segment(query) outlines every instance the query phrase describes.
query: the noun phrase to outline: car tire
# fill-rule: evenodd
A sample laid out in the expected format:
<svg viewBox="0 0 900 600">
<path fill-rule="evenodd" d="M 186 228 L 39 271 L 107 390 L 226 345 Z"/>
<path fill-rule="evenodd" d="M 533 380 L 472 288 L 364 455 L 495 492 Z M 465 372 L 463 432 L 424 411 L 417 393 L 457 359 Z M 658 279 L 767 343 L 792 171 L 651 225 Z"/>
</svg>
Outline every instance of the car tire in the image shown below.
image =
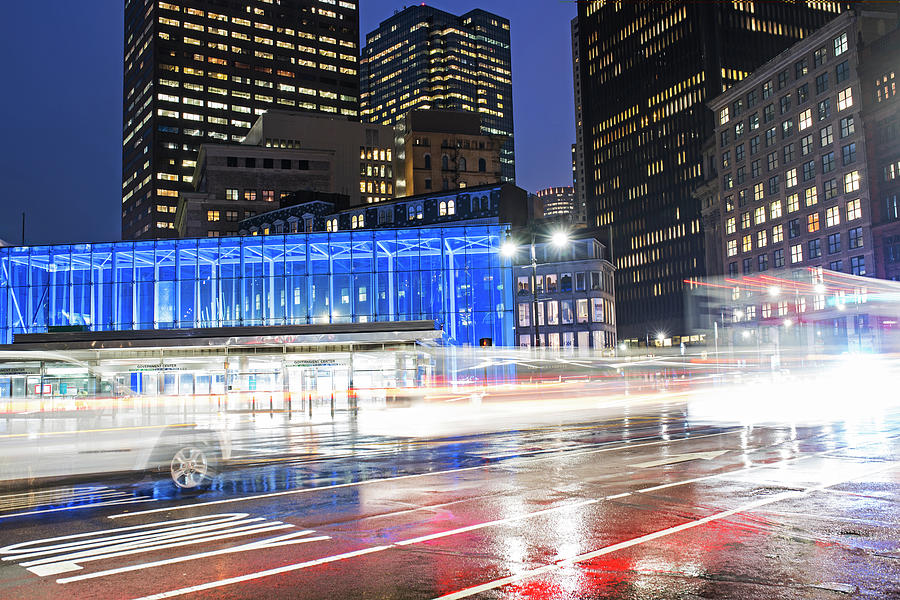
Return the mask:
<svg viewBox="0 0 900 600">
<path fill-rule="evenodd" d="M 218 465 L 218 455 L 210 445 L 202 442 L 180 444 L 172 448 L 169 464 L 169 475 L 173 484 L 180 490 L 195 490 L 202 489 L 208 486 L 215 476 Z"/>
</svg>

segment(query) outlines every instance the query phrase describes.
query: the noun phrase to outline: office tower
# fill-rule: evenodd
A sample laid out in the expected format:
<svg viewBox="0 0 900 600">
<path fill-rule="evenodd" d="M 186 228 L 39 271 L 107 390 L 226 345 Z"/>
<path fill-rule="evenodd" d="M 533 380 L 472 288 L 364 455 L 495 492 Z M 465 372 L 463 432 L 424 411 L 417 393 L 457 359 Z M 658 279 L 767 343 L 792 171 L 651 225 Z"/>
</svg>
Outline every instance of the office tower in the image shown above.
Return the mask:
<svg viewBox="0 0 900 600">
<path fill-rule="evenodd" d="M 572 146 L 573 181 L 576 203 L 576 221 L 583 224 L 586 219 L 586 197 L 584 181 L 584 148 L 580 60 L 578 54 L 579 27 L 577 17 L 571 20 L 571 33 L 573 60 L 573 80 L 575 111 L 575 122 L 576 142 Z"/>
<path fill-rule="evenodd" d="M 577 202 L 577 197 L 575 189 L 571 186 L 563 186 L 561 187 L 554 187 L 538 190 L 535 194 L 539 201 L 543 218 L 548 219 L 576 223 L 578 219 Z"/>
<path fill-rule="evenodd" d="M 457 16 L 425 5 L 416 5 L 396 13 L 367 35 L 360 63 L 361 109 L 362 121 L 392 125 L 412 109 L 439 109 L 478 112 L 482 118 L 482 132 L 487 135 L 507 136 L 501 155 L 502 179 L 511 183 L 515 178 L 509 20 L 478 9 Z"/>
<path fill-rule="evenodd" d="M 271 108 L 316 112 L 358 118 L 358 9 L 355 1 L 339 0 L 329 3 L 304 0 L 189 0 L 168 2 L 126 0 L 125 15 L 122 223 L 123 239 L 176 237 L 174 218 L 179 192 L 191 190 L 191 181 L 200 145 L 206 142 L 241 142 L 258 115 Z"/>
<path fill-rule="evenodd" d="M 616 266 L 617 314 L 620 339 L 643 340 L 661 333 L 668 337 L 688 334 L 684 310 L 683 282 L 705 274 L 700 202 L 691 193 L 701 182 L 702 145 L 713 130 L 713 117 L 705 102 L 722 93 L 766 61 L 837 16 L 850 3 L 830 2 L 588 2 L 578 4 L 578 17 L 588 226 L 612 231 L 612 248 Z"/>
</svg>

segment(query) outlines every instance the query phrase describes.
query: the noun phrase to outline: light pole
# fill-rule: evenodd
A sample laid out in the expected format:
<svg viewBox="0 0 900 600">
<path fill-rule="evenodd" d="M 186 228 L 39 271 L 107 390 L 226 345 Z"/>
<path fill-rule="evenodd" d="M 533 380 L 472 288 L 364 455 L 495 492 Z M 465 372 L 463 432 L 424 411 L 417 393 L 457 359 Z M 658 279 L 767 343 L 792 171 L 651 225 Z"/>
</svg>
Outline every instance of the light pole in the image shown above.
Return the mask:
<svg viewBox="0 0 900 600">
<path fill-rule="evenodd" d="M 538 309 L 539 303 L 537 289 L 537 275 L 536 242 L 537 234 L 535 228 L 534 223 L 529 224 L 530 242 L 530 251 L 532 278 L 531 277 L 532 299 L 532 314 L 534 333 L 534 344 L 536 348 L 542 346 L 539 332 Z M 508 258 L 513 258 L 519 249 L 512 239 L 510 231 L 507 229 L 506 238 L 501 248 L 501 253 Z M 557 230 L 550 236 L 550 240 L 553 245 L 559 248 L 566 246 L 569 242 L 569 233 L 563 230 Z"/>
</svg>

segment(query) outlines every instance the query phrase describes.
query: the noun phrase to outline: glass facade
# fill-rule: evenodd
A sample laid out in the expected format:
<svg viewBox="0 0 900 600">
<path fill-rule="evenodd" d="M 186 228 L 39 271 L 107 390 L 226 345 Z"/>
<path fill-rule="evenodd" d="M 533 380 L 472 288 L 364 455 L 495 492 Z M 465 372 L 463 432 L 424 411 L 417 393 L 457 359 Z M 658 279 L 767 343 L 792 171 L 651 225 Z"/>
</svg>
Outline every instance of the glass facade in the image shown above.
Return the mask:
<svg viewBox="0 0 900 600">
<path fill-rule="evenodd" d="M 477 344 L 488 337 L 493 345 L 513 345 L 514 326 L 511 269 L 499 250 L 506 226 L 495 225 L 217 238 L 0 248 L 0 343 L 11 343 L 14 334 L 47 332 L 49 327 L 81 326 L 90 331 L 197 328 L 231 326 L 261 326 L 386 321 L 434 320 L 442 325 L 446 342 L 453 345 Z"/>
</svg>

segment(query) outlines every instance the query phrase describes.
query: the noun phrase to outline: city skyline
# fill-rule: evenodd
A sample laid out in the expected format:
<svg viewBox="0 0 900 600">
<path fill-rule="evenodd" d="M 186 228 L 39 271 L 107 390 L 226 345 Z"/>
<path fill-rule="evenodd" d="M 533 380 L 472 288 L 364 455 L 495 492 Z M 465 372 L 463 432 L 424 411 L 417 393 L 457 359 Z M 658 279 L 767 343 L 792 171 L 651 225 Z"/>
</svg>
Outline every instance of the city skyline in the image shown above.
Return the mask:
<svg viewBox="0 0 900 600">
<path fill-rule="evenodd" d="M 21 242 L 21 212 L 27 212 L 26 244 L 38 244 L 120 240 L 121 208 L 122 71 L 124 6 L 119 0 L 78 6 L 61 3 L 50 12 L 16 4 L 9 22 L 22 24 L 3 38 L 11 53 L 27 44 L 36 49 L 14 63 L 8 77 L 21 93 L 3 98 L 6 113 L 18 115 L 7 131 L 16 144 L 8 149 L 3 161 L 7 184 L 4 218 L 0 220 L 0 238 L 16 245 Z M 443 10 L 463 11 L 480 8 L 508 17 L 511 22 L 513 57 L 514 102 L 519 116 L 516 123 L 517 161 L 523 166 L 517 184 L 529 190 L 571 184 L 570 144 L 575 141 L 568 25 L 575 9 L 554 7 L 554 19 L 543 13 L 521 14 L 510 0 L 428 4 Z M 405 5 L 399 2 L 360 5 L 360 37 L 365 35 Z M 58 59 L 61 55 L 69 56 L 68 64 L 90 65 L 89 71 L 65 67 Z M 529 43 L 535 37 L 550 41 L 544 44 Z M 39 179 L 48 179 L 52 185 L 34 185 Z M 63 66 L 48 71 L 54 62 Z"/>
</svg>

